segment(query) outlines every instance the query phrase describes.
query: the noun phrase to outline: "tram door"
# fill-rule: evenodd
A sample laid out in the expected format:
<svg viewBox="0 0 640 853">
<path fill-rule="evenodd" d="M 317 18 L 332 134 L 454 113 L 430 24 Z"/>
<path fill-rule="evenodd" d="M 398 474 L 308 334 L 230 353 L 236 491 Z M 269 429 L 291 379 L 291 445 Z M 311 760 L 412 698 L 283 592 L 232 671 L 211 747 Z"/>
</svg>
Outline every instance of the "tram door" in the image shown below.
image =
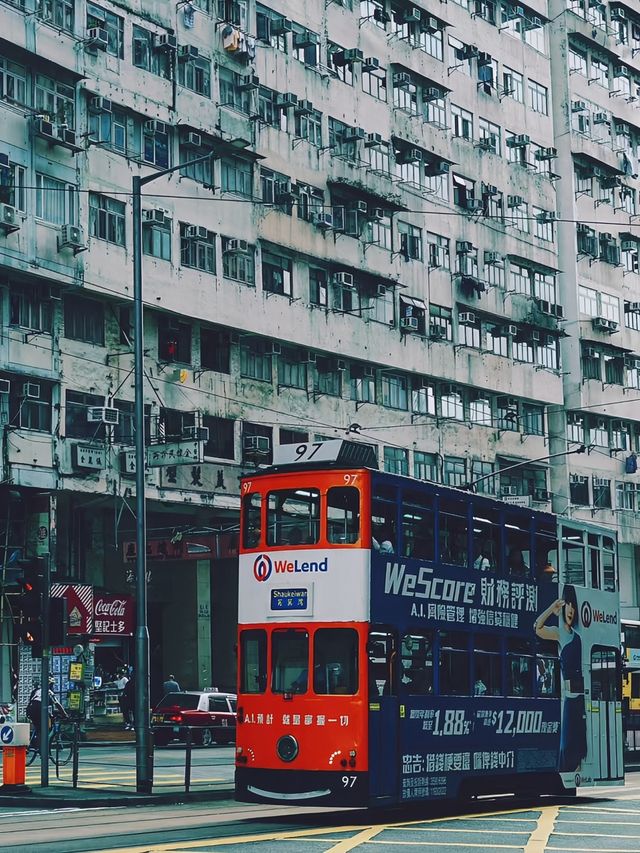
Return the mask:
<svg viewBox="0 0 640 853">
<path fill-rule="evenodd" d="M 618 650 L 610 647 L 594 646 L 591 652 L 591 732 L 595 779 L 601 781 L 621 779 L 624 773 L 623 756 L 623 740 L 621 686 L 621 673 Z"/>
<path fill-rule="evenodd" d="M 369 724 L 369 795 L 373 799 L 395 798 L 398 793 L 400 760 L 399 755 L 399 705 L 395 672 L 397 651 L 394 633 L 372 629 L 368 640 Z"/>
</svg>

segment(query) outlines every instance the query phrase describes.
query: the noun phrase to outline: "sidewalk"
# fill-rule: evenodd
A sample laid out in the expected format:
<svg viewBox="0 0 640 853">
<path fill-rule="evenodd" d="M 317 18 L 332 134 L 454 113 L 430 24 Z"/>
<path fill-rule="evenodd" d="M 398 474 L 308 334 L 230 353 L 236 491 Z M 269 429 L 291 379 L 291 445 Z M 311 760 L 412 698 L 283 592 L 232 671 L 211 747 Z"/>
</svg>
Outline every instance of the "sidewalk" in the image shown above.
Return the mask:
<svg viewBox="0 0 640 853">
<path fill-rule="evenodd" d="M 180 791 L 146 794 L 122 791 L 101 791 L 89 788 L 75 789 L 69 787 L 61 791 L 59 787 L 40 788 L 35 786 L 29 791 L 19 791 L 15 793 L 6 793 L 0 785 L 0 807 L 20 807 L 52 809 L 57 808 L 89 808 L 155 805 L 168 805 L 189 802 L 210 802 L 233 799 L 233 787 L 225 783 L 225 786 L 187 793 Z"/>
</svg>

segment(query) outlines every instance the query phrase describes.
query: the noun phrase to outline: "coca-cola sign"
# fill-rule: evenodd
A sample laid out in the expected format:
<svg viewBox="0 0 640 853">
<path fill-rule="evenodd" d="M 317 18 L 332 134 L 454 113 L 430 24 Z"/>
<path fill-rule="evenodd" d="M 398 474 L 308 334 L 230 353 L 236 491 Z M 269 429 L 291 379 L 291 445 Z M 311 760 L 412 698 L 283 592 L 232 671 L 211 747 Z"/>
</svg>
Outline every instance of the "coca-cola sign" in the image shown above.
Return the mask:
<svg viewBox="0 0 640 853">
<path fill-rule="evenodd" d="M 97 635 L 115 636 L 132 636 L 134 632 L 135 618 L 133 597 L 125 595 L 111 595 L 94 593 L 94 608 L 93 633 Z"/>
</svg>

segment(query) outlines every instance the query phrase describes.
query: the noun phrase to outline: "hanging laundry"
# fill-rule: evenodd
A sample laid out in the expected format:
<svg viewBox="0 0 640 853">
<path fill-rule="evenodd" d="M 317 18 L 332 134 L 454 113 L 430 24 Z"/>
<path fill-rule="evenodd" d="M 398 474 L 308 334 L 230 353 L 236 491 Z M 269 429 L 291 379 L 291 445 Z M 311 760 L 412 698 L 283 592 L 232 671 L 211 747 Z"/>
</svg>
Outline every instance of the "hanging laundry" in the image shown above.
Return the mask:
<svg viewBox="0 0 640 853">
<path fill-rule="evenodd" d="M 222 41 L 224 49 L 229 52 L 235 52 L 239 50 L 241 34 L 238 29 L 227 25 L 222 31 Z"/>
</svg>

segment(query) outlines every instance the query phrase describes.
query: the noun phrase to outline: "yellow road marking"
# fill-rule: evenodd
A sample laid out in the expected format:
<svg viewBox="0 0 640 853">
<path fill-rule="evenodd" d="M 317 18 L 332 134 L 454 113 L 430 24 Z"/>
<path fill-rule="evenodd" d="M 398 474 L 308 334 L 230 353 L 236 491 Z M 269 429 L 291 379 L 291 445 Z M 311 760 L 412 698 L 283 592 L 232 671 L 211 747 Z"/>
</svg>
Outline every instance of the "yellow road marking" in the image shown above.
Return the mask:
<svg viewBox="0 0 640 853">
<path fill-rule="evenodd" d="M 542 807 L 536 828 L 531 835 L 524 849 L 524 853 L 542 853 L 546 850 L 549 839 L 554 830 L 555 822 L 560 811 L 560 806 Z"/>
<path fill-rule="evenodd" d="M 347 853 L 357 847 L 364 843 L 370 842 L 375 836 L 386 828 L 382 825 L 378 825 L 367 828 L 348 839 L 344 839 L 329 849 L 326 853 Z"/>
</svg>

